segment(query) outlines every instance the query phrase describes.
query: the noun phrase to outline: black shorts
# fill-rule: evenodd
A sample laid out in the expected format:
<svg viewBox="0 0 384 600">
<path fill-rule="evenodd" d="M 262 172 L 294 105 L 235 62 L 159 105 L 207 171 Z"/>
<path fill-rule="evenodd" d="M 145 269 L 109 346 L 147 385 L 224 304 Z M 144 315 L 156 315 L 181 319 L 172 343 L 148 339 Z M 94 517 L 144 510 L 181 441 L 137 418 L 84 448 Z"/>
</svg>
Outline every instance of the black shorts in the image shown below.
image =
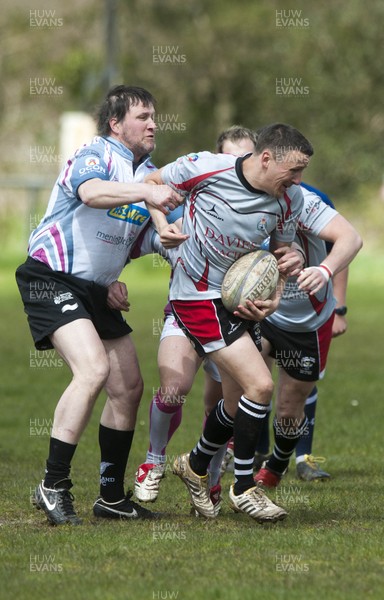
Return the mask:
<svg viewBox="0 0 384 600">
<path fill-rule="evenodd" d="M 316 381 L 320 378 L 325 368 L 328 353 L 332 337 L 332 326 L 334 318 L 334 313 L 318 330 L 310 332 L 295 332 L 282 330 L 266 320 L 261 321 L 261 334 L 272 346 L 272 350 L 269 355 L 276 359 L 277 366 L 283 368 L 292 378 L 303 381 Z"/>
<path fill-rule="evenodd" d="M 28 257 L 25 263 L 18 267 L 16 274 L 16 279 L 24 305 L 24 309 L 28 317 L 28 322 L 35 345 L 38 350 L 45 350 L 53 348 L 49 336 L 62 326 L 76 320 L 85 318 L 91 320 L 101 339 L 115 339 L 131 333 L 132 330 L 122 317 L 120 311 L 110 309 L 107 305 L 107 288 L 96 283 L 79 278 L 67 273 L 55 271 L 43 263 Z"/>
<path fill-rule="evenodd" d="M 261 340 L 259 324 L 258 322 L 246 320 L 237 317 L 227 310 L 220 299 L 208 299 L 206 300 L 193 300 L 189 301 L 179 300 L 175 300 L 171 301 L 171 306 L 177 322 L 179 326 L 191 342 L 198 355 L 204 357 L 211 352 L 218 350 L 231 344 L 243 335 L 244 331 L 248 331 L 257 347 L 261 350 Z"/>
</svg>

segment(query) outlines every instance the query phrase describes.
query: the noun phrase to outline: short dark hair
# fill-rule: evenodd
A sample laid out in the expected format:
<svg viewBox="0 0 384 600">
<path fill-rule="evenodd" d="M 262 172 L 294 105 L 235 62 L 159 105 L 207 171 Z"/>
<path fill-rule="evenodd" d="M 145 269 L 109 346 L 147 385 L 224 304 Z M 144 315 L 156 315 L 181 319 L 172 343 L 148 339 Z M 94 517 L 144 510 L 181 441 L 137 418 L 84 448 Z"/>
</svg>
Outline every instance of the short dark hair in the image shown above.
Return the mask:
<svg viewBox="0 0 384 600">
<path fill-rule="evenodd" d="M 252 141 L 255 146 L 256 144 L 257 136 L 253 130 L 243 127 L 239 125 L 233 125 L 227 129 L 222 132 L 219 136 L 216 143 L 216 152 L 222 153 L 223 149 L 224 142 L 228 140 L 234 143 L 236 143 L 244 139 L 248 139 Z"/>
<path fill-rule="evenodd" d="M 156 106 L 156 101 L 152 94 L 143 88 L 131 86 L 119 85 L 110 89 L 104 101 L 100 106 L 96 113 L 97 131 L 100 136 L 108 136 L 111 132 L 109 123 L 111 118 L 116 118 L 119 123 L 125 116 L 132 106 L 142 103 L 145 107 Z"/>
<path fill-rule="evenodd" d="M 309 157 L 313 155 L 314 150 L 311 144 L 300 131 L 290 125 L 282 123 L 275 123 L 262 127 L 256 131 L 257 140 L 256 143 L 256 154 L 260 154 L 266 149 L 270 149 L 275 159 L 286 154 L 291 151 L 298 151 Z"/>
</svg>

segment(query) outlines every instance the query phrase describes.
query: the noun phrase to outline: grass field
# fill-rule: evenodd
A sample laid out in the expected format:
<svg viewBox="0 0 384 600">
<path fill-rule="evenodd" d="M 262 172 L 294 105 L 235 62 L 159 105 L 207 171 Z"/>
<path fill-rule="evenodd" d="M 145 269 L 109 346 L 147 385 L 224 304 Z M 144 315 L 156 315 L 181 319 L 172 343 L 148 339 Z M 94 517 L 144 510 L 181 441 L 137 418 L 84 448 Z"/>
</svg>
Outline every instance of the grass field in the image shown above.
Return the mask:
<svg viewBox="0 0 384 600">
<path fill-rule="evenodd" d="M 52 528 L 30 503 L 30 495 L 43 473 L 54 406 L 70 374 L 57 356 L 35 354 L 12 274 L 17 261 L 9 261 L 1 271 L 0 324 L 2 404 L 0 431 L 1 472 L 0 548 L 1 556 L 0 599 L 148 600 L 176 598 L 180 600 L 348 599 L 383 598 L 384 559 L 382 427 L 382 340 L 384 336 L 382 259 L 375 259 L 363 251 L 352 265 L 348 298 L 348 334 L 333 342 L 326 377 L 321 384 L 314 453 L 327 457 L 326 469 L 333 475 L 330 482 L 318 485 L 298 481 L 293 466 L 277 491 L 270 494 L 289 510 L 289 519 L 273 526 L 261 526 L 230 510 L 226 498 L 231 477 L 228 473 L 223 480 L 225 502 L 221 516 L 212 523 L 190 517 L 186 489 L 169 469 L 175 454 L 191 449 L 202 427 L 202 381 L 199 376 L 184 408 L 184 421 L 170 444 L 166 475 L 156 507 L 168 515 L 161 522 L 151 523 L 97 522 L 90 509 L 98 491 L 98 420 L 103 404 L 101 397 L 78 449 L 72 469 L 77 509 L 85 524 L 78 528 Z M 167 291 L 167 269 L 148 257 L 129 266 L 124 278 L 132 289 L 130 318 L 146 384 L 127 475 L 127 487 L 132 487 L 135 469 L 145 456 L 148 439 L 148 405 L 158 381 L 156 363 L 159 327 Z"/>
</svg>

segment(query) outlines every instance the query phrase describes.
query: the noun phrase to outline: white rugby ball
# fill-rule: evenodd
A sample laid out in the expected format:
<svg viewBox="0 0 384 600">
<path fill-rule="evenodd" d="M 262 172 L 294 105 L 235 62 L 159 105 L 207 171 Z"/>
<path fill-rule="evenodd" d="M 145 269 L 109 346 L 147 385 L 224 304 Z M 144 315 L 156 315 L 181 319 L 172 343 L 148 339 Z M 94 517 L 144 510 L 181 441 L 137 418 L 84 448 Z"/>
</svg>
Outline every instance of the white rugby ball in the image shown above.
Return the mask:
<svg viewBox="0 0 384 600">
<path fill-rule="evenodd" d="M 277 261 L 273 254 L 267 251 L 262 250 L 258 250 L 246 254 L 233 263 L 225 275 L 221 286 L 222 301 L 226 309 L 232 312 L 236 310 L 239 304 L 244 305 L 245 300 L 265 300 L 269 298 L 275 290 L 277 285 L 279 274 Z"/>
</svg>

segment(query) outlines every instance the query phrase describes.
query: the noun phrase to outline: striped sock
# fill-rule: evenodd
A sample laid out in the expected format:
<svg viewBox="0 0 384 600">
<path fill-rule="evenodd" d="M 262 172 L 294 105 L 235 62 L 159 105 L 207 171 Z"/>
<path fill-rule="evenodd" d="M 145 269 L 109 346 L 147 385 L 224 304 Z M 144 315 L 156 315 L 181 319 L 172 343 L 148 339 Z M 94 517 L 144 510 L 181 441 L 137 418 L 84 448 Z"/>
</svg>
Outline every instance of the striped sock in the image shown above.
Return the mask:
<svg viewBox="0 0 384 600">
<path fill-rule="evenodd" d="M 268 410 L 268 404 L 267 406 L 248 400 L 245 396 L 241 396 L 234 424 L 234 472 L 235 478 L 234 493 L 238 495 L 255 486 L 253 478 L 253 464 L 255 451 Z"/>
<path fill-rule="evenodd" d="M 275 416 L 273 425 L 275 438 L 275 442 L 272 455 L 267 464 L 268 469 L 279 474 L 283 474 L 288 467 L 289 461 L 301 436 L 304 435 L 308 427 L 308 420 L 306 416 L 297 426 L 292 419 L 282 419 L 278 421 Z"/>
<path fill-rule="evenodd" d="M 166 462 L 166 450 L 168 443 L 176 430 L 179 426 L 182 418 L 182 404 L 164 402 L 159 389 L 152 400 L 149 411 L 150 417 L 150 444 L 146 458 L 146 463 L 163 464 Z"/>
<path fill-rule="evenodd" d="M 207 417 L 204 431 L 197 444 L 190 454 L 189 460 L 192 470 L 197 474 L 202 476 L 207 473 L 208 466 L 212 458 L 221 446 L 229 440 L 233 433 L 233 420 L 224 409 L 224 400 L 220 400 L 216 406 Z"/>
</svg>

